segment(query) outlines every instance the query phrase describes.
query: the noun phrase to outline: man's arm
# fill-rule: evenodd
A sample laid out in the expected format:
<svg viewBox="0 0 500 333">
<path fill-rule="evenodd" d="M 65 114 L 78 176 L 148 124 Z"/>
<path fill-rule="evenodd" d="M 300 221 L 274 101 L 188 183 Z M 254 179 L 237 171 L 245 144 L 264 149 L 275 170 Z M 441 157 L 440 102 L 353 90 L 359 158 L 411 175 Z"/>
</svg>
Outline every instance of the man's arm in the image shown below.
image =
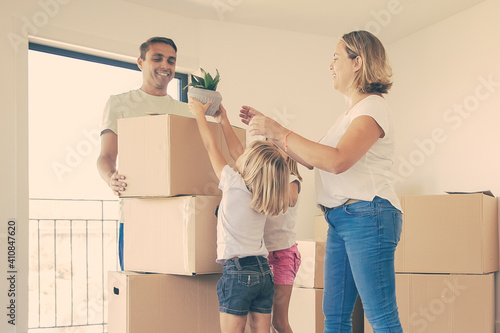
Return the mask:
<svg viewBox="0 0 500 333">
<path fill-rule="evenodd" d="M 115 195 L 120 196 L 127 186 L 126 182 L 124 182 L 125 176 L 119 174 L 116 168 L 116 163 L 118 152 L 117 139 L 117 135 L 110 130 L 105 130 L 101 135 L 101 149 L 100 154 L 97 160 L 97 168 L 102 178 L 111 189 Z"/>
</svg>

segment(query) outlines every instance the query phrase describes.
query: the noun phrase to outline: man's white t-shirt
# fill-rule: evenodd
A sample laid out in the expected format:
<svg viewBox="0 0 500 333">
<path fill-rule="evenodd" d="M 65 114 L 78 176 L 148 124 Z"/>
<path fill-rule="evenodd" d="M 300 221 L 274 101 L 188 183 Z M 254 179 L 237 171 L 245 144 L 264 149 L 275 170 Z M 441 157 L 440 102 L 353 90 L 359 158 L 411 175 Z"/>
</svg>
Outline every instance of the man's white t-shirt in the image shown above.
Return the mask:
<svg viewBox="0 0 500 333">
<path fill-rule="evenodd" d="M 108 129 L 117 134 L 117 120 L 123 118 L 137 117 L 155 114 L 172 114 L 189 117 L 193 117 L 186 103 L 178 101 L 169 96 L 156 96 L 145 93 L 141 89 L 137 89 L 122 94 L 110 96 L 105 106 L 103 117 L 100 128 L 101 132 Z"/>
<path fill-rule="evenodd" d="M 140 89 L 136 89 L 122 94 L 110 96 L 105 106 L 100 127 L 101 134 L 105 130 L 110 130 L 118 135 L 117 124 L 117 120 L 123 118 L 137 117 L 155 114 L 174 114 L 188 117 L 192 117 L 187 104 L 176 100 L 169 96 L 156 96 L 145 93 Z M 122 211 L 122 201 L 120 198 L 120 223 L 124 223 Z"/>
<path fill-rule="evenodd" d="M 287 211 L 276 216 L 267 216 L 264 232 L 264 238 L 266 247 L 268 251 L 276 251 L 291 248 L 296 242 L 296 234 L 294 230 L 296 220 L 299 201 L 301 199 L 298 199 L 294 207 L 288 207 Z M 300 180 L 295 176 L 290 174 L 290 183 L 297 182 L 299 187 L 298 189 L 300 194 Z"/>
<path fill-rule="evenodd" d="M 258 213 L 248 205 L 252 202 L 252 194 L 246 186 L 242 176 L 227 164 L 222 170 L 219 187 L 222 191 L 222 198 L 218 211 L 217 234 L 217 262 L 221 263 L 225 260 L 237 257 L 240 258 L 250 256 L 263 256 L 267 257 L 268 253 L 263 238 L 266 216 Z"/>
<path fill-rule="evenodd" d="M 386 199 L 396 208 L 402 210 L 393 186 L 393 177 L 392 168 L 395 145 L 394 138 L 395 134 L 391 110 L 386 100 L 378 95 L 370 95 L 358 103 L 351 109 L 345 112 L 330 129 L 320 143 L 332 147 L 336 147 L 340 139 L 354 119 L 360 116 L 371 116 L 384 131 L 384 137 L 377 140 L 363 157 L 348 170 L 338 175 L 315 168 L 315 190 L 317 203 L 327 207 L 335 207 L 343 204 L 349 199 L 371 201 L 376 196 Z"/>
</svg>

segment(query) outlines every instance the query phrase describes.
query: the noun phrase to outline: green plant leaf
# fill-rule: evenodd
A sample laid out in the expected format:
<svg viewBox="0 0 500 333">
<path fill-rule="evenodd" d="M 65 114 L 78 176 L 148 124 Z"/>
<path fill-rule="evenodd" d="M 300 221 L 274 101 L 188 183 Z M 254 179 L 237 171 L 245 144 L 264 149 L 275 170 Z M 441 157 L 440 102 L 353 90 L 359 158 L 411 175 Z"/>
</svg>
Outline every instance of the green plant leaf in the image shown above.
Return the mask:
<svg viewBox="0 0 500 333">
<path fill-rule="evenodd" d="M 214 78 L 210 73 L 206 72 L 203 68 L 199 68 L 202 74 L 202 77 L 191 74 L 191 83 L 187 84 L 183 89 L 184 90 L 188 87 L 190 86 L 215 91 L 220 80 L 220 76 L 218 70 L 216 69 L 217 74 Z"/>
<path fill-rule="evenodd" d="M 213 85 L 213 79 L 211 75 L 207 73 L 207 75 L 205 77 L 205 88 L 210 90 L 214 90 L 212 89 Z"/>
<path fill-rule="evenodd" d="M 214 84 L 213 90 L 215 91 L 220 80 L 220 76 L 218 70 L 216 69 L 217 74 L 214 79 L 214 80 L 215 86 Z"/>
</svg>

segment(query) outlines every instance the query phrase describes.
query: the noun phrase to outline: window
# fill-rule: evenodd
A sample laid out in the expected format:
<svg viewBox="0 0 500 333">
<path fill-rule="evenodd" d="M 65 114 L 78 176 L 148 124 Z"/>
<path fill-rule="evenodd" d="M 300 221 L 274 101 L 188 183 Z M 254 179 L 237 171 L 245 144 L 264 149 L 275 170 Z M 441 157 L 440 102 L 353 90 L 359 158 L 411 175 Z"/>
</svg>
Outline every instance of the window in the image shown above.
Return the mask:
<svg viewBox="0 0 500 333">
<path fill-rule="evenodd" d="M 107 271 L 118 270 L 116 245 L 118 208 L 117 199 L 101 179 L 96 168 L 96 162 L 100 149 L 99 126 L 105 104 L 110 95 L 118 94 L 141 87 L 142 75 L 136 64 L 30 43 L 29 60 L 29 170 L 30 211 L 29 329 L 40 333 L 40 329 L 86 326 L 86 332 L 104 332 L 107 319 Z M 169 84 L 168 94 L 176 99 L 186 101 L 187 97 L 180 89 L 187 84 L 187 74 L 176 73 L 176 78 Z"/>
</svg>

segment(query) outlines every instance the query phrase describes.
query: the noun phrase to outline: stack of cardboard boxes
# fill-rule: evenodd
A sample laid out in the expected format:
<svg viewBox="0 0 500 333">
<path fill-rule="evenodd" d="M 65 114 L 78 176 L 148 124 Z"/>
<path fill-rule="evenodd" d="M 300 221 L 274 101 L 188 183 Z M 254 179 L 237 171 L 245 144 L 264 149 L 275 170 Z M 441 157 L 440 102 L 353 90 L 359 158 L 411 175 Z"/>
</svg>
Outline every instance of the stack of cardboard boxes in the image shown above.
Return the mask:
<svg viewBox="0 0 500 333">
<path fill-rule="evenodd" d="M 315 216 L 315 240 L 307 240 L 297 241 L 298 247 L 301 254 L 302 261 L 294 283 L 289 310 L 289 318 L 290 324 L 294 332 L 301 333 L 319 333 L 324 331 L 324 318 L 322 306 L 324 283 L 324 266 L 327 224 L 323 216 Z M 363 310 L 359 299 L 357 300 L 353 316 L 353 333 L 363 333 Z"/>
<path fill-rule="evenodd" d="M 309 240 L 311 241 L 297 241 L 298 247 L 301 254 L 301 264 L 295 280 L 289 307 L 289 320 L 293 331 L 298 333 L 305 332 L 315 333 L 324 331 L 324 317 L 322 311 L 323 289 L 324 285 L 323 280 L 325 249 L 325 242 Z"/>
<path fill-rule="evenodd" d="M 395 265 L 396 271 L 396 292 L 401 322 L 405 333 L 421 332 L 452 333 L 493 333 L 495 321 L 495 297 L 494 274 L 499 268 L 497 199 L 489 193 L 458 194 L 401 196 L 401 201 L 404 213 L 401 239 L 396 251 Z M 365 332 L 373 332 L 371 327 L 365 319 Z"/>
<path fill-rule="evenodd" d="M 127 175 L 127 189 L 123 192 L 122 209 L 124 227 L 124 272 L 110 272 L 108 276 L 108 332 L 113 333 L 174 332 L 210 333 L 220 332 L 216 284 L 222 270 L 222 265 L 216 263 L 216 221 L 215 212 L 221 198 L 218 182 L 199 134 L 195 119 L 173 115 L 156 115 L 152 116 L 123 119 L 118 120 L 118 166 L 121 174 Z M 219 124 L 209 123 L 211 128 L 228 163 L 233 163 Z M 239 139 L 245 146 L 245 130 L 234 128 Z"/>
</svg>

